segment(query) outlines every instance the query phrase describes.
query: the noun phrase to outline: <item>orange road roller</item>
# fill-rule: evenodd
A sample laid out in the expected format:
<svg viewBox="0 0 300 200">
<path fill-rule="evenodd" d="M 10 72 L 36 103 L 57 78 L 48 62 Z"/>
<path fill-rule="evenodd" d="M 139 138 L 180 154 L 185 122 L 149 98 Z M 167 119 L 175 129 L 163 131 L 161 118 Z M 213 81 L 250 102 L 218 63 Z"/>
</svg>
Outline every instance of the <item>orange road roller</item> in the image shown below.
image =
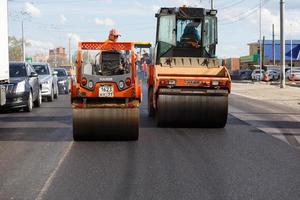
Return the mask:
<svg viewBox="0 0 300 200">
<path fill-rule="evenodd" d="M 142 96 L 141 91 L 142 83 L 138 78 L 136 73 L 134 51 L 134 43 L 130 42 L 79 42 L 77 58 L 76 80 L 72 81 L 71 99 L 73 114 L 73 137 L 75 141 L 88 140 L 137 140 L 139 136 L 139 108 Z"/>
<path fill-rule="evenodd" d="M 220 128 L 225 126 L 227 122 L 228 110 L 228 96 L 231 90 L 231 79 L 227 69 L 220 65 L 216 57 L 217 31 L 217 10 L 212 10 L 203 8 L 182 6 L 178 8 L 170 7 L 164 7 L 160 9 L 156 15 L 157 21 L 157 28 L 156 41 L 153 56 L 154 64 L 149 66 L 148 77 L 148 111 L 150 116 L 155 116 L 158 127 L 159 126 L 207 127 Z"/>
</svg>

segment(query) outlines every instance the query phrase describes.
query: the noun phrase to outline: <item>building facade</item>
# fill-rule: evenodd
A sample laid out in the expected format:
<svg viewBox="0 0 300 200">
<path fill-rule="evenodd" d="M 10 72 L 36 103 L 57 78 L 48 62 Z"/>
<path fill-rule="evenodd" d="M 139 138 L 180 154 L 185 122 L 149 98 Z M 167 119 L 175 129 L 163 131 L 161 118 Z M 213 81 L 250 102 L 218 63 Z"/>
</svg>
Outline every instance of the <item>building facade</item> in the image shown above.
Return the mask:
<svg viewBox="0 0 300 200">
<path fill-rule="evenodd" d="M 280 40 L 275 40 L 274 43 L 274 47 L 273 45 L 273 41 L 271 40 L 266 40 L 262 43 L 264 43 L 263 48 L 263 61 L 264 65 L 280 65 L 280 53 L 281 49 L 280 44 Z M 286 40 L 285 48 L 286 54 L 285 53 L 286 65 L 291 67 L 291 63 L 294 66 L 300 66 L 300 40 Z M 249 55 L 240 57 L 240 60 L 242 68 L 253 68 L 253 66 L 258 65 L 259 65 L 260 61 L 260 49 L 259 40 L 258 42 L 250 43 L 248 44 L 249 48 Z"/>
<path fill-rule="evenodd" d="M 61 47 L 57 47 L 59 48 L 51 49 L 49 51 L 49 57 L 48 61 L 53 67 L 57 67 L 62 65 L 66 65 L 67 63 L 67 56 L 65 52 L 65 48 Z"/>
</svg>

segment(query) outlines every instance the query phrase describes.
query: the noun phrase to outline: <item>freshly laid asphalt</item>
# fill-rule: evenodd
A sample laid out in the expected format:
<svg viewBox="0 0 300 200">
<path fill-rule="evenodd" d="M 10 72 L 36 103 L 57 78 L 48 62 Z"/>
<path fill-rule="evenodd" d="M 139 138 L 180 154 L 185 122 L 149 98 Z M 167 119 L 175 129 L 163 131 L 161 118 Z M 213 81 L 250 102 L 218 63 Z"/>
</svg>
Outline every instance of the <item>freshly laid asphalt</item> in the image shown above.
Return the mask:
<svg viewBox="0 0 300 200">
<path fill-rule="evenodd" d="M 247 121 L 242 121 L 230 114 L 227 126 L 223 129 L 173 128 L 157 128 L 153 119 L 147 116 L 146 101 L 142 105 L 140 115 L 140 139 L 135 142 L 73 142 L 72 135 L 72 117 L 69 96 L 63 95 L 53 103 L 43 102 L 42 108 L 35 108 L 32 113 L 17 112 L 0 114 L 0 199 L 73 199 L 125 199 L 210 199 L 221 200 L 260 199 L 265 200 L 288 199 L 295 200 L 300 199 L 300 150 L 263 132 Z M 230 100 L 230 112 L 237 109 L 252 110 L 251 106 L 244 106 L 245 100 L 238 96 L 233 95 Z"/>
</svg>

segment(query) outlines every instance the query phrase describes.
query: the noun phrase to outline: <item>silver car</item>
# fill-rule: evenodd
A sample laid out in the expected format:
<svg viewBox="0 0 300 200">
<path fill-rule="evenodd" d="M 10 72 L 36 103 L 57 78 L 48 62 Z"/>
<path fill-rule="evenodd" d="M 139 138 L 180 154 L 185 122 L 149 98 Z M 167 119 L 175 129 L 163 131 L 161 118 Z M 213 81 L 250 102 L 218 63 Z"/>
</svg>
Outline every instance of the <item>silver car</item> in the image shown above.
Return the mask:
<svg viewBox="0 0 300 200">
<path fill-rule="evenodd" d="M 278 80 L 280 78 L 280 74 L 278 70 L 267 70 L 264 75 L 265 75 L 265 76 L 267 80 L 265 81 L 274 80 Z"/>
<path fill-rule="evenodd" d="M 58 97 L 59 91 L 58 93 L 57 76 L 57 72 L 53 71 L 48 63 L 33 63 L 32 65 L 36 72 L 39 76 L 40 81 L 42 84 L 42 97 L 47 98 L 48 101 L 53 101 L 54 97 L 56 100 Z"/>
<path fill-rule="evenodd" d="M 259 81 L 263 80 L 264 70 L 259 71 L 261 70 L 260 69 L 256 69 L 252 72 L 251 76 L 252 80 L 255 80 Z"/>
<path fill-rule="evenodd" d="M 292 73 L 291 70 L 288 70 L 286 74 L 286 77 L 291 81 L 299 81 L 300 79 L 300 69 L 292 69 Z"/>
</svg>

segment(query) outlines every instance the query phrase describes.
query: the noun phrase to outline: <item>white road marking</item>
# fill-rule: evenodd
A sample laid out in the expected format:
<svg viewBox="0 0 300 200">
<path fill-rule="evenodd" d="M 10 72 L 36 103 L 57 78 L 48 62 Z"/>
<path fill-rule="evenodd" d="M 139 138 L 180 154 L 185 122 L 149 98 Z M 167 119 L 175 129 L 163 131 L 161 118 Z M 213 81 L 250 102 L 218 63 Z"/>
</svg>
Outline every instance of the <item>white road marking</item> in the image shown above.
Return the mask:
<svg viewBox="0 0 300 200">
<path fill-rule="evenodd" d="M 48 189 L 52 182 L 58 170 L 64 161 L 66 157 L 70 151 L 73 144 L 73 142 L 72 140 L 63 155 L 59 161 L 57 165 L 48 178 L 44 184 L 38 195 L 35 199 L 36 200 L 42 200 L 43 198 L 43 197 L 48 190 Z"/>
</svg>

